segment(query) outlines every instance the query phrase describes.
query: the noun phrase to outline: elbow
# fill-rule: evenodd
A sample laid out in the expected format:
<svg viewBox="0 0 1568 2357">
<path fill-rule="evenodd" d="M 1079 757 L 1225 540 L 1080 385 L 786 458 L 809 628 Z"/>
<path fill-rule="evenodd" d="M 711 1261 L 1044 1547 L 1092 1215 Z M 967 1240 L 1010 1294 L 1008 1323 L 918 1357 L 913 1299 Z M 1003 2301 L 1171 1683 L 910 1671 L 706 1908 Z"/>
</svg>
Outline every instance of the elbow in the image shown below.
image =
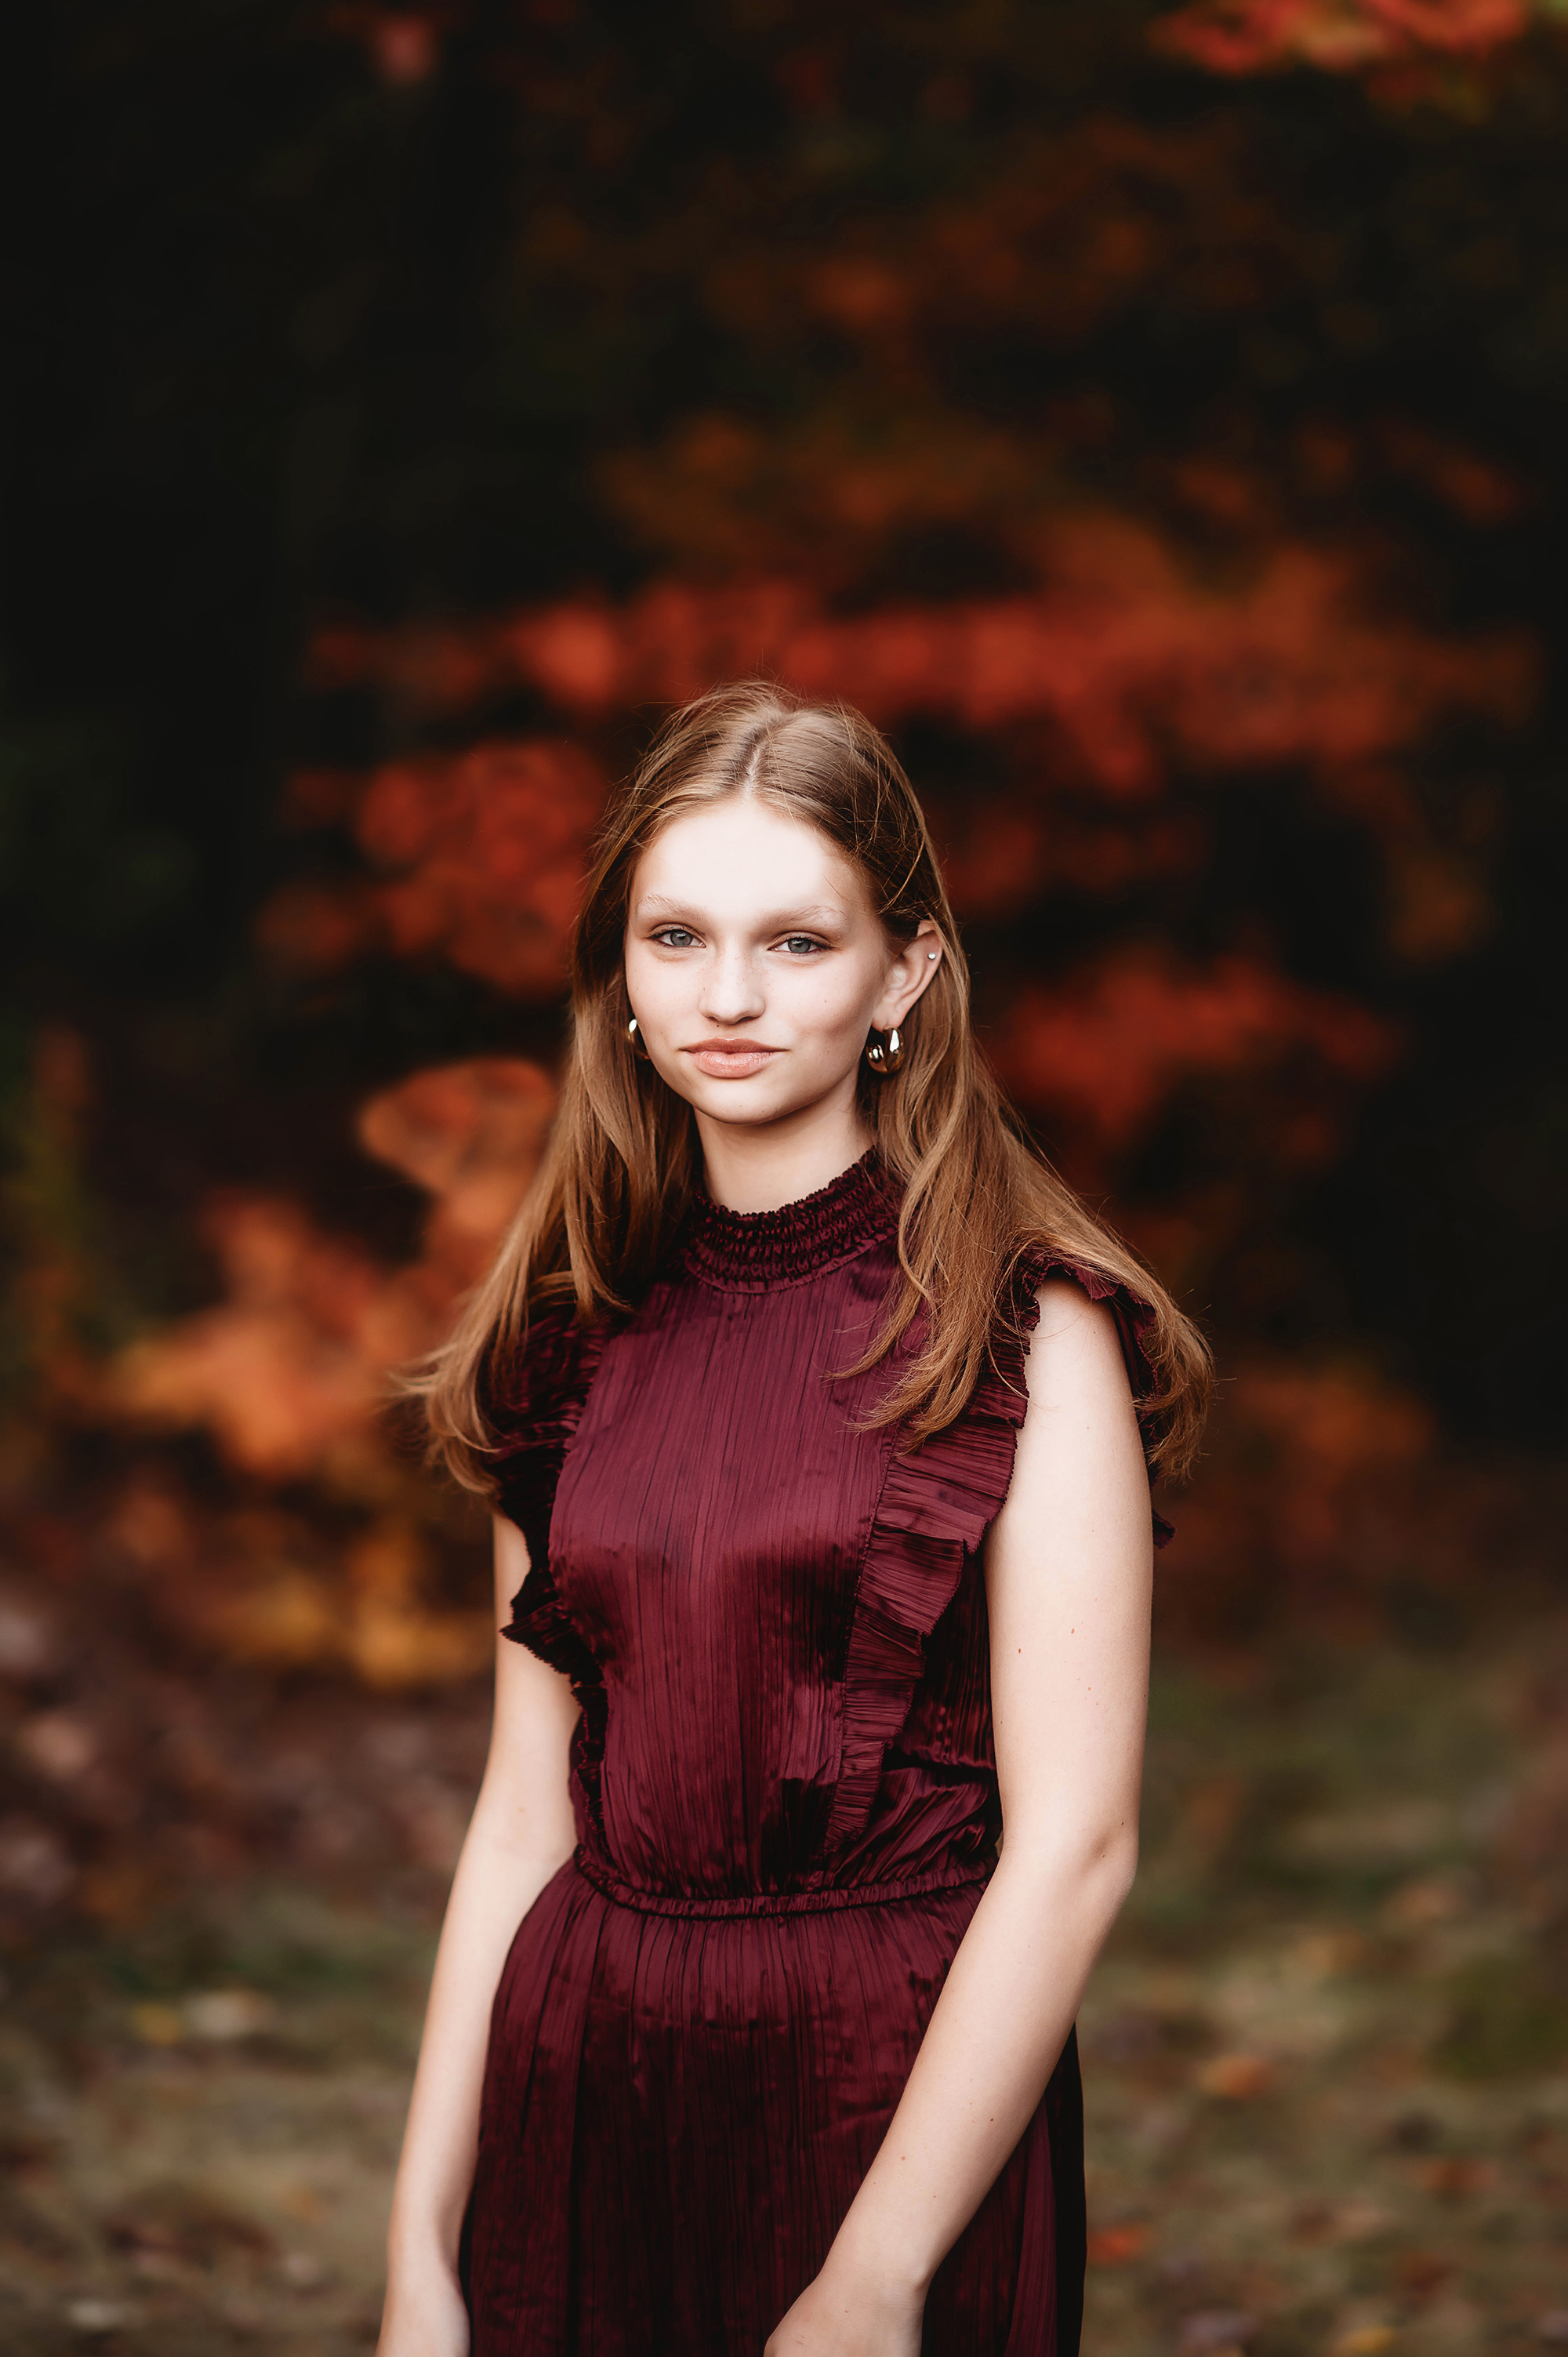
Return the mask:
<svg viewBox="0 0 1568 2357">
<path fill-rule="evenodd" d="M 1081 1870 L 1086 1886 L 1093 1892 L 1099 1910 L 1103 1912 L 1107 1925 L 1116 1918 L 1130 1893 L 1135 1879 L 1139 1858 L 1139 1837 L 1136 1821 L 1106 1828 L 1087 1846 Z"/>
<path fill-rule="evenodd" d="M 1139 1834 L 1135 1825 L 1119 1829 L 1102 1845 L 1101 1858 L 1101 1876 L 1106 1890 L 1111 1921 L 1118 1914 L 1130 1894 L 1135 1880 L 1139 1861 Z"/>
<path fill-rule="evenodd" d="M 1068 1902 L 1077 1913 L 1092 1917 L 1108 1932 L 1132 1890 L 1140 1857 L 1136 1822 L 1095 1830 L 1086 1829 L 1079 1839 L 1069 1844 L 1048 1838 L 1034 1845 L 1011 1835 L 1004 1841 L 1003 1857 L 1049 1889 L 1055 1903 Z"/>
<path fill-rule="evenodd" d="M 1107 1931 L 1119 1914 L 1134 1884 L 1139 1857 L 1138 1832 L 1136 1823 L 1105 1829 L 1088 1837 L 1067 1867 L 1085 1911 Z"/>
</svg>

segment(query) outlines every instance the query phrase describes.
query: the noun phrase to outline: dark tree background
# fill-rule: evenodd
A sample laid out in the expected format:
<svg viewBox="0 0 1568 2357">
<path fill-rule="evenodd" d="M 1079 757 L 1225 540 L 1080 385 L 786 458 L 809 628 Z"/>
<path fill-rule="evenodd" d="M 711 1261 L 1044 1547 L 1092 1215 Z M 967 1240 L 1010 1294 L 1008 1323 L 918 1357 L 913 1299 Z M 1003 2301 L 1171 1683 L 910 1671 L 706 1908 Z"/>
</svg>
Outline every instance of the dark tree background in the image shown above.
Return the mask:
<svg viewBox="0 0 1568 2357">
<path fill-rule="evenodd" d="M 485 1047 L 550 1052 L 550 992 L 506 996 L 441 959 L 365 958 L 306 986 L 257 960 L 256 911 L 301 859 L 341 868 L 345 845 L 279 834 L 287 774 L 559 725 L 536 681 L 500 677 L 434 715 L 382 675 L 312 694 L 306 651 L 324 624 L 449 626 L 595 590 L 620 604 L 650 582 L 789 577 L 842 614 L 1018 597 L 1047 576 L 1054 518 L 1133 518 L 1178 569 L 1122 594 L 1156 606 L 1183 576 L 1244 582 L 1286 544 L 1345 564 L 1360 608 L 1426 640 L 1433 683 L 1369 635 L 1334 678 L 1333 617 L 1302 616 L 1296 698 L 1322 708 L 1273 759 L 1214 752 L 1219 721 L 1174 729 L 1152 691 L 1150 777 L 1112 790 L 1036 715 L 999 726 L 879 699 L 950 841 L 974 846 L 1011 804 L 1053 819 L 1031 889 L 967 893 L 988 1017 L 1103 945 L 1158 938 L 1197 962 L 1250 948 L 1283 974 L 1376 1011 L 1400 1044 L 1336 1112 L 1334 1146 L 1283 1159 L 1248 1133 L 1265 1056 L 1238 1058 L 1227 1086 L 1186 1072 L 1098 1157 L 1079 1150 L 1047 1085 L 1031 1105 L 1046 1140 L 1124 1198 L 1202 1203 L 1193 1297 L 1223 1330 L 1294 1344 L 1362 1336 L 1466 1437 L 1545 1445 L 1557 1427 L 1552 1306 L 1562 1281 L 1555 970 L 1563 752 L 1555 696 L 1568 264 L 1562 155 L 1568 60 L 1549 27 L 1497 46 L 1236 77 L 1155 46 L 1142 6 L 921 7 L 478 5 L 428 13 L 166 4 L 38 11 L 11 84 L 3 778 L 9 1088 L 21 1092 L 38 1025 L 68 1019 L 93 1051 L 89 1183 L 134 1254 L 123 1277 L 136 1315 L 156 1314 L 202 1282 L 174 1243 L 205 1183 L 289 1184 L 337 1219 L 392 1219 L 345 1154 L 349 1114 L 366 1084 Z M 1333 713 L 1380 669 L 1414 710 L 1403 741 L 1336 759 Z M 1534 687 L 1443 698 L 1442 665 L 1500 631 L 1534 646 Z M 623 761 L 668 683 L 652 667 L 589 732 L 606 764 Z M 1193 819 L 1187 844 L 1150 845 L 1154 802 Z"/>
<path fill-rule="evenodd" d="M 905 757 L 943 845 L 990 1054 L 1039 1140 L 1208 1324 L 1224 1374 L 1211 1446 L 1162 1561 L 1144 1872 L 1088 2007 L 1093 2346 L 1297 2357 L 1560 2344 L 1568 2032 L 1568 1646 L 1563 1628 L 1560 1340 L 1564 1253 L 1563 561 L 1568 340 L 1568 15 L 1556 0 L 52 0 L 10 27 L 0 111 L 0 1931 L 7 1983 L 0 2176 L 0 2341 L 21 2351 L 352 2351 L 375 2339 L 384 2210 L 426 1955 L 482 1756 L 493 1627 L 483 1515 L 431 1479 L 385 1407 L 392 1368 L 437 1338 L 520 1198 L 551 1118 L 574 895 L 601 800 L 671 702 L 756 668 L 865 706 Z"/>
<path fill-rule="evenodd" d="M 391 1549 L 377 1594 L 407 1622 L 403 1653 L 345 1635 L 339 1577 L 317 1566 L 314 1611 L 252 1648 L 431 1670 L 429 1597 L 471 1598 L 473 1549 L 379 1420 L 387 1366 L 435 1336 L 533 1164 L 561 1037 L 563 949 L 584 847 L 603 792 L 671 700 L 755 666 L 865 705 L 907 756 L 947 852 L 992 1054 L 1046 1147 L 1120 1220 L 1214 1330 L 1230 1383 L 1195 1555 L 1240 1613 L 1313 1609 L 1224 1484 L 1250 1451 L 1292 1495 L 1409 1479 L 1441 1455 L 1519 1465 L 1555 1444 L 1564 1094 L 1556 1050 L 1563 744 L 1556 683 L 1568 309 L 1567 50 L 1553 19 L 1506 0 L 946 6 L 472 5 L 426 9 L 160 3 L 42 10 L 19 30 L 8 86 L 4 662 L 0 748 L 10 1390 L 16 1512 L 156 1489 L 188 1514 L 275 1510 Z"/>
</svg>

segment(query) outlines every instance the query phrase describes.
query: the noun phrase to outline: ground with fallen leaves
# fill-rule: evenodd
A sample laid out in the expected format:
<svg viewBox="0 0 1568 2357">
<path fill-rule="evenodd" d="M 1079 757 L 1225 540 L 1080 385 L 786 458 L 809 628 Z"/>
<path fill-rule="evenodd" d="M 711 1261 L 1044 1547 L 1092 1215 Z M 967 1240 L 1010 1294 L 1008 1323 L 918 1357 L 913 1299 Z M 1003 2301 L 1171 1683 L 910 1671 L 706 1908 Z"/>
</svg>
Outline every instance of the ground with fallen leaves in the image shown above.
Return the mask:
<svg viewBox="0 0 1568 2357">
<path fill-rule="evenodd" d="M 1562 1967 L 1568 1908 L 1568 1620 L 1548 1612 L 1522 1626 L 1408 1647 L 1294 1644 L 1219 1667 L 1167 1661 L 1156 1676 L 1144 1873 L 1084 2008 L 1091 2232 L 1087 2357 L 1429 2357 L 1568 2346 L 1568 1992 Z M 367 1792 L 408 1792 L 409 1857 L 366 1878 L 338 1836 L 287 1877 L 221 1872 L 132 1919 L 19 1935 L 9 1949 L 0 2057 L 0 2344 L 15 2357 L 96 2349 L 107 2357 L 346 2357 L 374 2343 L 383 2221 L 444 1876 L 433 1824 L 455 1825 L 484 1739 L 480 1689 L 427 1706 L 367 1705 L 314 1755 L 320 1808 L 339 1831 L 356 1821 L 350 1760 Z"/>
</svg>

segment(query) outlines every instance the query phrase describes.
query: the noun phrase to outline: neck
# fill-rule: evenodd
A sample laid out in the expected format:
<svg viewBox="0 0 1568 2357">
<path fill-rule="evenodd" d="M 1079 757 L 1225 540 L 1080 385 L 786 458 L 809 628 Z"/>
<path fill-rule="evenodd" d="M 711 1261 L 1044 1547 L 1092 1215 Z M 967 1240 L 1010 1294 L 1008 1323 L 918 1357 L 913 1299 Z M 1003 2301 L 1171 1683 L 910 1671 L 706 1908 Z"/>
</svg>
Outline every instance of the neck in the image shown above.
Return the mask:
<svg viewBox="0 0 1568 2357">
<path fill-rule="evenodd" d="M 747 1125 L 718 1122 L 700 1112 L 696 1113 L 707 1191 L 716 1203 L 739 1213 L 773 1211 L 819 1190 L 861 1158 L 874 1140 L 854 1096 L 853 1088 L 841 1103 L 815 1107 L 772 1124 Z"/>
</svg>

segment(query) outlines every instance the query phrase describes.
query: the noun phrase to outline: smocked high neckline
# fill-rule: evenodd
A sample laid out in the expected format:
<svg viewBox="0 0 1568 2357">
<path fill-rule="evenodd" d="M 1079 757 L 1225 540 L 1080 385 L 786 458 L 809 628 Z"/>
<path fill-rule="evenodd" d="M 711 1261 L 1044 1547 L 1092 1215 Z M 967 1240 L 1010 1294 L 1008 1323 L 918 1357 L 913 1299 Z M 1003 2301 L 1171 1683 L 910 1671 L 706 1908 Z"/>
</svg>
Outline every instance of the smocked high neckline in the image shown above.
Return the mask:
<svg viewBox="0 0 1568 2357">
<path fill-rule="evenodd" d="M 897 1224 L 897 1194 L 874 1149 L 814 1193 L 771 1211 L 746 1214 L 718 1204 L 703 1192 L 694 1195 L 681 1236 L 681 1257 L 690 1275 L 720 1286 L 751 1289 L 796 1281 L 815 1275 L 895 1234 Z"/>
</svg>

